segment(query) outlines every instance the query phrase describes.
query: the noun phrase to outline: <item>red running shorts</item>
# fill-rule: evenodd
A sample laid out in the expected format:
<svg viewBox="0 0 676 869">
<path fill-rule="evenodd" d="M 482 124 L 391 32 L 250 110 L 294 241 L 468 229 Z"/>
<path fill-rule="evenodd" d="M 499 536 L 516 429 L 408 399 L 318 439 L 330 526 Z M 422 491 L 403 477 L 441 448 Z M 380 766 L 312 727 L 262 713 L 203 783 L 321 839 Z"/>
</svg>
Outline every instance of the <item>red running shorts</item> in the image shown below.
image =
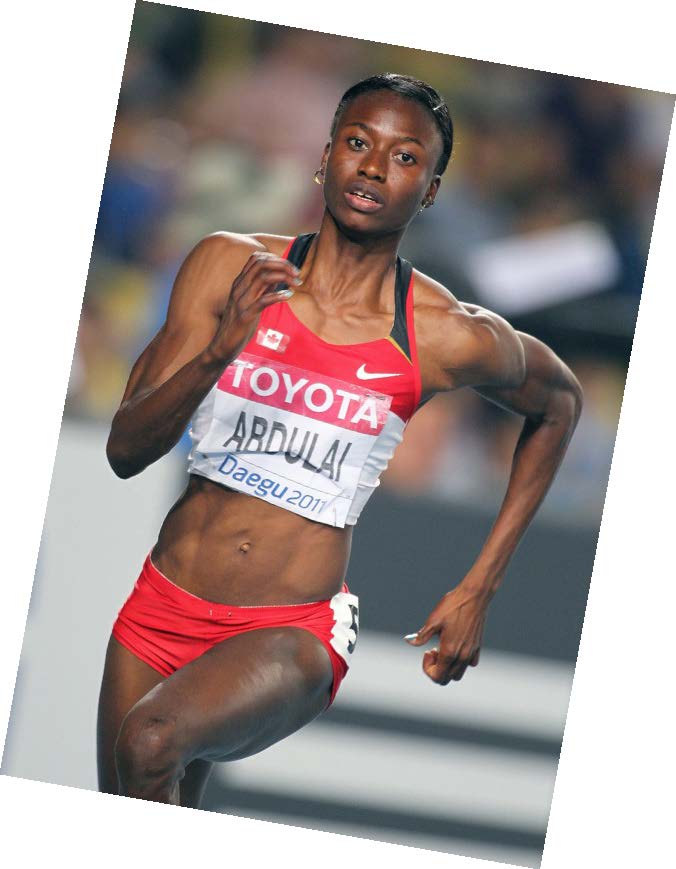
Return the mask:
<svg viewBox="0 0 676 869">
<path fill-rule="evenodd" d="M 329 654 L 333 671 L 333 681 L 329 705 L 332 703 L 349 666 L 348 661 L 356 643 L 358 632 L 358 598 L 349 592 L 347 585 L 330 599 L 302 604 L 273 606 L 234 606 L 210 602 L 196 596 L 174 584 L 157 569 L 148 555 L 132 592 L 120 611 L 112 630 L 113 636 L 132 653 L 165 676 L 169 676 L 178 669 L 201 655 L 216 644 L 243 632 L 264 628 L 290 626 L 307 629 L 320 640 Z"/>
</svg>

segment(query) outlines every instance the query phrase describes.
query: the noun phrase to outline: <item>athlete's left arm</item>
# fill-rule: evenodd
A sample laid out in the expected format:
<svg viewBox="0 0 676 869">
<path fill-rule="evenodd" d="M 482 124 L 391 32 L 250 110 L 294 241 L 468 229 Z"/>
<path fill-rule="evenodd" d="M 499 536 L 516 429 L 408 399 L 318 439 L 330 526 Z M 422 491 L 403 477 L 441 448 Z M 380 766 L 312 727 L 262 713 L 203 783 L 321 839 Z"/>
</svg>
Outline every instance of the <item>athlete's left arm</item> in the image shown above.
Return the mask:
<svg viewBox="0 0 676 869">
<path fill-rule="evenodd" d="M 464 579 L 439 602 L 420 631 L 408 640 L 414 645 L 422 645 L 438 634 L 440 639 L 438 648 L 426 652 L 423 661 L 424 671 L 434 681 L 442 684 L 461 679 L 468 665 L 477 665 L 487 609 L 502 580 L 508 564 L 529 524 L 549 488 L 563 457 L 581 412 L 582 391 L 579 383 L 568 367 L 544 344 L 531 336 L 516 332 L 502 319 L 494 320 L 492 359 L 481 360 L 481 348 L 472 357 L 471 350 L 466 350 L 472 363 L 455 380 L 457 385 L 467 385 L 495 404 L 526 417 L 515 449 L 508 486 L 499 514 L 477 559 Z M 521 375 L 516 375 L 506 369 L 520 357 L 524 360 Z M 479 310 L 473 306 L 464 305 L 470 315 Z M 482 311 L 479 316 L 490 320 L 492 315 Z M 511 377 L 512 385 L 503 385 Z"/>
</svg>

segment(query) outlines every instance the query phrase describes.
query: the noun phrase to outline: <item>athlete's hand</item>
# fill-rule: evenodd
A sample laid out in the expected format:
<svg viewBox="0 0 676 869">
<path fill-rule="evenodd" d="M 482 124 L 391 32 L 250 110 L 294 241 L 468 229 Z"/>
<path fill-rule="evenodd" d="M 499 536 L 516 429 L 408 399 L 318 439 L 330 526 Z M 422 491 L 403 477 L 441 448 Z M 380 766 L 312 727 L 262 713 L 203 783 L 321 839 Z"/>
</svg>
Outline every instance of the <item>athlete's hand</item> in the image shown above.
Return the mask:
<svg viewBox="0 0 676 869">
<path fill-rule="evenodd" d="M 251 338 L 257 326 L 263 309 L 275 303 L 289 298 L 293 293 L 292 287 L 300 284 L 298 269 L 288 261 L 267 252 L 254 252 L 234 281 L 217 330 L 207 350 L 225 364 L 236 358 Z"/>
<path fill-rule="evenodd" d="M 448 684 L 451 680 L 460 681 L 468 666 L 474 666 L 478 664 L 487 608 L 485 599 L 475 596 L 460 585 L 445 595 L 429 616 L 424 625 L 416 634 L 409 635 L 405 638 L 411 645 L 422 646 L 435 636 L 439 635 L 439 646 L 425 652 L 423 658 L 423 670 L 432 681 L 442 685 Z"/>
</svg>

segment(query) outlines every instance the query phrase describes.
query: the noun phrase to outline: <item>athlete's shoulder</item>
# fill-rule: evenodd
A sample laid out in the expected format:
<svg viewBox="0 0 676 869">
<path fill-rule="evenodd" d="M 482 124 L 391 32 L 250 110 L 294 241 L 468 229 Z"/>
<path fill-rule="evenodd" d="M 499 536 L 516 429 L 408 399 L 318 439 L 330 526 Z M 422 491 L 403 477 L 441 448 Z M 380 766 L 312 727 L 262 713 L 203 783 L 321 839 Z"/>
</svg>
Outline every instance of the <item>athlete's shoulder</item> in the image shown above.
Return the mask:
<svg viewBox="0 0 676 869">
<path fill-rule="evenodd" d="M 413 268 L 413 299 L 414 307 L 422 311 L 437 312 L 462 312 L 462 304 L 450 290 L 440 283 L 417 269 Z"/>
<path fill-rule="evenodd" d="M 420 356 L 424 358 L 428 369 L 435 374 L 432 379 L 450 389 L 470 382 L 473 378 L 485 376 L 507 382 L 517 382 L 522 378 L 523 352 L 517 335 L 509 323 L 496 313 L 477 305 L 461 302 L 445 285 L 414 269 L 414 299 L 415 327 Z"/>
<path fill-rule="evenodd" d="M 202 285 L 221 276 L 226 275 L 234 269 L 238 272 L 253 253 L 265 250 L 264 246 L 255 240 L 252 236 L 222 231 L 218 231 L 205 236 L 196 243 L 188 253 L 183 262 L 178 276 L 180 285 L 182 276 L 193 282 L 195 277 L 199 276 L 198 284 Z"/>
<path fill-rule="evenodd" d="M 220 313 L 226 302 L 233 282 L 254 253 L 276 253 L 276 248 L 272 250 L 264 241 L 272 237 L 221 231 L 216 231 L 200 239 L 188 253 L 180 268 L 172 290 L 168 315 L 170 325 L 176 322 L 185 323 L 189 317 L 202 317 L 205 312 Z"/>
<path fill-rule="evenodd" d="M 294 237 L 260 233 L 255 233 L 248 237 L 262 245 L 264 249 L 277 256 L 282 256 L 290 244 Z"/>
<path fill-rule="evenodd" d="M 441 340 L 449 338 L 448 329 L 465 333 L 481 335 L 485 331 L 501 331 L 512 328 L 501 316 L 490 310 L 475 304 L 471 304 L 461 301 L 445 286 L 414 268 L 414 305 L 417 329 L 419 319 L 423 327 L 427 326 L 440 334 Z"/>
<path fill-rule="evenodd" d="M 275 252 L 268 247 L 264 240 L 269 237 L 256 234 L 246 234 L 220 230 L 211 233 L 199 240 L 190 253 L 189 257 L 197 257 L 201 259 L 240 259 L 244 255 L 248 256 L 256 252 Z"/>
<path fill-rule="evenodd" d="M 220 230 L 211 233 L 202 238 L 191 251 L 191 255 L 196 254 L 202 258 L 239 258 L 245 254 L 249 256 L 256 252 L 267 252 L 278 256 L 282 255 L 292 240 L 291 237 L 260 233 L 246 234 Z"/>
<path fill-rule="evenodd" d="M 446 287 L 426 274 L 414 269 L 412 291 L 416 333 L 420 336 L 418 340 L 432 350 L 447 347 L 450 342 L 456 343 L 465 333 L 470 334 L 479 326 L 483 316 L 490 318 L 492 313 L 487 311 L 476 318 L 461 301 Z"/>
<path fill-rule="evenodd" d="M 271 253 L 280 257 L 290 239 L 283 237 L 255 233 L 247 234 L 224 231 L 216 231 L 204 237 L 194 246 L 187 256 L 179 274 L 185 273 L 192 279 L 198 274 L 200 285 L 217 284 L 220 288 L 225 284 L 229 285 L 239 273 L 253 254 L 260 253 Z"/>
</svg>

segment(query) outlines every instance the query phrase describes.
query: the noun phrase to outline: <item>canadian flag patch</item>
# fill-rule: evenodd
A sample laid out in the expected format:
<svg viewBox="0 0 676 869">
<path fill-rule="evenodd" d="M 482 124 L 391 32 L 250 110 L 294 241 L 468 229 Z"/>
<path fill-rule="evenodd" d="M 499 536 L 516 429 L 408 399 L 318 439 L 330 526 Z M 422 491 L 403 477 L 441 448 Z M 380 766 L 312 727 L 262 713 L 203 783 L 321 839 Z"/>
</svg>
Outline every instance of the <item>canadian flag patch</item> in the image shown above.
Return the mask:
<svg viewBox="0 0 676 869">
<path fill-rule="evenodd" d="M 290 337 L 278 331 L 269 328 L 267 329 L 259 329 L 257 333 L 256 343 L 264 347 L 283 353 L 288 345 Z"/>
</svg>

